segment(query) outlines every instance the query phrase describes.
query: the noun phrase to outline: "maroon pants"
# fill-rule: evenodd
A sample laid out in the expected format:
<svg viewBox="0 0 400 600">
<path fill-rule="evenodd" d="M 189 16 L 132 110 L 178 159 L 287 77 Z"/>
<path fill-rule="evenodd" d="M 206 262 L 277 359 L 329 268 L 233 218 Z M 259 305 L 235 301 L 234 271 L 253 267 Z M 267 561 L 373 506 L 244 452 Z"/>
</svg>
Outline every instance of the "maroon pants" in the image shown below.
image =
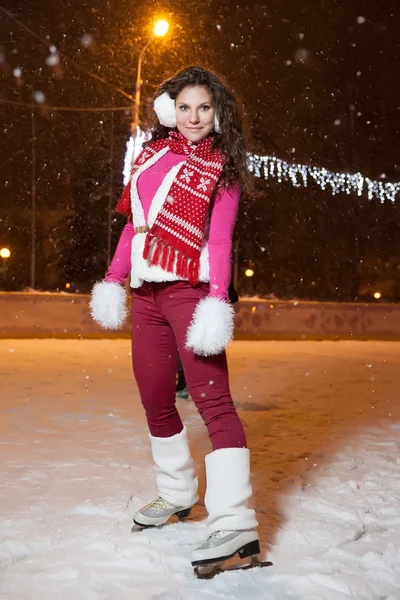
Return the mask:
<svg viewBox="0 0 400 600">
<path fill-rule="evenodd" d="M 229 386 L 227 362 L 225 352 L 216 356 L 206 357 L 199 356 L 185 349 L 186 333 L 196 306 L 200 299 L 209 294 L 209 284 L 203 284 L 193 287 L 186 281 L 167 283 L 144 283 L 142 287 L 134 290 L 132 300 L 132 354 L 133 368 L 151 435 L 158 437 L 169 437 L 181 432 L 183 425 L 176 408 L 175 384 L 176 378 L 177 352 L 181 358 L 189 392 L 195 403 L 198 410 L 206 425 L 214 450 L 229 447 L 246 447 L 246 440 L 243 428 L 232 401 Z"/>
</svg>

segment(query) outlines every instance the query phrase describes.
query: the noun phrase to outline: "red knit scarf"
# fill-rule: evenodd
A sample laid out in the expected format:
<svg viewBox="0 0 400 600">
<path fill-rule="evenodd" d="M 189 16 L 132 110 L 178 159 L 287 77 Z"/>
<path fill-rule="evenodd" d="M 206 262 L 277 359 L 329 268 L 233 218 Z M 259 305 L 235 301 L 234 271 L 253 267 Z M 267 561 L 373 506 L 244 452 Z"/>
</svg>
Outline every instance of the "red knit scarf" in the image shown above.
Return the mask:
<svg viewBox="0 0 400 600">
<path fill-rule="evenodd" d="M 221 174 L 225 160 L 221 153 L 212 149 L 212 137 L 207 137 L 197 144 L 191 143 L 182 135 L 174 131 L 167 138 L 150 143 L 137 158 L 134 164 L 130 181 L 124 190 L 116 210 L 127 216 L 131 215 L 130 192 L 132 176 L 135 171 L 157 153 L 167 146 L 175 153 L 188 155 L 187 159 L 178 172 L 153 225 L 147 233 L 143 255 L 150 265 L 158 265 L 163 269 L 195 284 L 199 282 L 200 259 L 210 201 L 216 184 Z"/>
</svg>

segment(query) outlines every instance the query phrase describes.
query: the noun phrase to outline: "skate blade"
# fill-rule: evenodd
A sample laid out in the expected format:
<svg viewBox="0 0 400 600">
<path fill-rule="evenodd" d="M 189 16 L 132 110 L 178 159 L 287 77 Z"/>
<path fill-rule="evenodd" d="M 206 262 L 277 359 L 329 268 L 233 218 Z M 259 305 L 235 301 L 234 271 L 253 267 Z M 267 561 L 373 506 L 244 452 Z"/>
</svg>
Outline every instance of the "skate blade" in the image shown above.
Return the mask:
<svg viewBox="0 0 400 600">
<path fill-rule="evenodd" d="M 148 526 L 140 525 L 136 523 L 134 523 L 131 529 L 132 534 L 133 533 L 137 532 L 141 532 L 147 529 L 153 528 L 155 526 Z"/>
<path fill-rule="evenodd" d="M 211 579 L 221 573 L 231 571 L 239 571 L 252 569 L 257 567 L 260 568 L 272 566 L 272 562 L 266 561 L 260 561 L 257 556 L 252 556 L 249 563 L 249 559 L 241 559 L 236 556 L 223 561 L 194 566 L 194 574 L 200 579 Z"/>
</svg>

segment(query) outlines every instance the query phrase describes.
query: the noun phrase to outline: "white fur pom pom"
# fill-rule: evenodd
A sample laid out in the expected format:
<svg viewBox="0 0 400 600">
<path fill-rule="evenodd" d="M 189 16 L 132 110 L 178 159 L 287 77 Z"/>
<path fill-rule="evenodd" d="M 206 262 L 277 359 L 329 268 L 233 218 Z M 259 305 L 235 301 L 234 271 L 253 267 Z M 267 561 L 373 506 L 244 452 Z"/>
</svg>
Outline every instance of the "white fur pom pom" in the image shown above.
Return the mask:
<svg viewBox="0 0 400 600">
<path fill-rule="evenodd" d="M 166 91 L 164 93 L 157 97 L 154 102 L 153 107 L 161 124 L 167 127 L 172 128 L 176 126 L 176 122 L 175 103 L 173 99 L 169 95 Z"/>
<path fill-rule="evenodd" d="M 216 355 L 222 352 L 231 341 L 233 337 L 234 323 L 234 310 L 230 304 L 219 298 L 208 296 L 200 301 L 196 306 L 192 321 L 187 331 L 186 348 L 194 351 L 195 354 L 206 356 Z"/>
<path fill-rule="evenodd" d="M 89 306 L 92 317 L 99 325 L 105 329 L 117 329 L 121 327 L 125 320 L 127 315 L 127 309 L 126 304 L 127 296 L 125 288 L 120 284 L 112 282 L 101 281 L 95 284 L 92 291 Z"/>
</svg>

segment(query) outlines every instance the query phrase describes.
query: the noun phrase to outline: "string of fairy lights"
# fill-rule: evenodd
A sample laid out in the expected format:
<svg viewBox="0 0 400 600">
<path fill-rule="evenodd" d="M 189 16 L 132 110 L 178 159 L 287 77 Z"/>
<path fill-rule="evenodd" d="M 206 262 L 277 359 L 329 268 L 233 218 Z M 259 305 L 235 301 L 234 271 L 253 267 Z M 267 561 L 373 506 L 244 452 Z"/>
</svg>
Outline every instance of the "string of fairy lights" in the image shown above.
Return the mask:
<svg viewBox="0 0 400 600">
<path fill-rule="evenodd" d="M 372 180 L 358 172 L 354 174 L 333 172 L 323 168 L 297 163 L 290 163 L 272 156 L 249 155 L 249 170 L 257 177 L 262 177 L 267 180 L 271 178 L 275 179 L 280 183 L 284 181 L 290 181 L 294 187 L 307 187 L 312 179 L 323 191 L 329 190 L 332 195 L 343 193 L 350 194 L 354 193 L 359 196 L 366 195 L 369 200 L 376 198 L 382 203 L 388 200 L 394 203 L 400 191 L 400 182 L 394 183 Z"/>
<path fill-rule="evenodd" d="M 358 172 L 353 174 L 334 172 L 324 168 L 298 163 L 291 163 L 272 156 L 261 156 L 254 154 L 248 154 L 248 170 L 257 177 L 261 177 L 266 180 L 275 179 L 278 183 L 291 182 L 294 187 L 306 187 L 313 181 L 324 191 L 330 191 L 332 195 L 343 193 L 348 195 L 353 194 L 360 196 L 366 195 L 369 200 L 376 199 L 383 203 L 387 201 L 395 202 L 400 192 L 400 182 L 393 183 L 373 180 Z M 135 136 L 131 136 L 127 143 L 124 165 L 124 185 L 128 182 L 133 162 L 139 154 L 145 141 L 151 138 L 151 133 L 143 131 L 138 126 Z"/>
</svg>

